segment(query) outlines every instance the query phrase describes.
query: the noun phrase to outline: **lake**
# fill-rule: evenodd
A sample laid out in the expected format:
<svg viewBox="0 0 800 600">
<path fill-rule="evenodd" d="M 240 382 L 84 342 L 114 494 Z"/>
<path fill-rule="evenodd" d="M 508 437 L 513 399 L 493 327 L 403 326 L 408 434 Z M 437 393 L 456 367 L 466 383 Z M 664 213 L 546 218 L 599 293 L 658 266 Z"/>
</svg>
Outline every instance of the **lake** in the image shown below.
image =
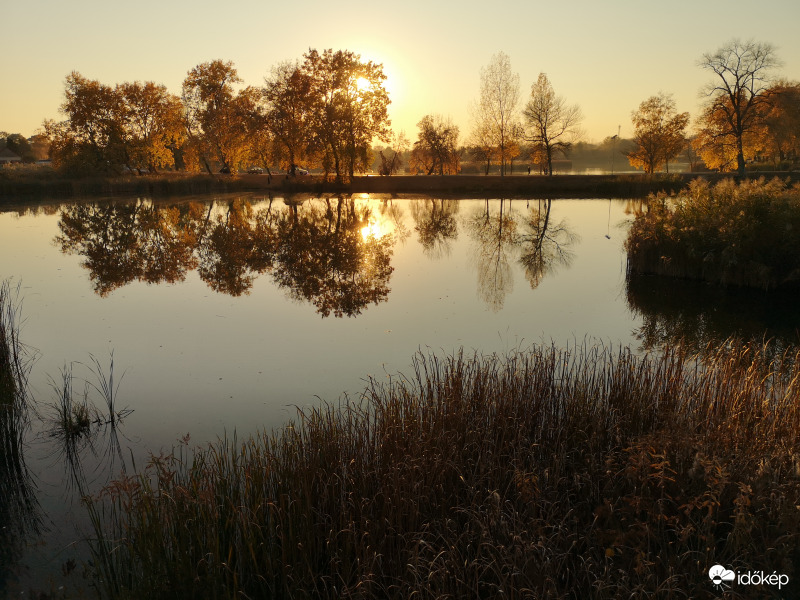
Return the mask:
<svg viewBox="0 0 800 600">
<path fill-rule="evenodd" d="M 13 512 L 3 511 L 5 545 L 19 551 L 0 553 L 0 590 L 51 589 L 44 575 L 60 586 L 62 566 L 85 555 L 79 540 L 85 525 L 79 493 L 96 492 L 124 467 L 144 466 L 150 453 L 168 452 L 189 434 L 191 445 L 285 425 L 300 408 L 357 397 L 369 377 L 381 379 L 408 370 L 414 353 L 501 353 L 540 343 L 630 345 L 639 352 L 655 350 L 682 337 L 699 346 L 735 335 L 776 338 L 781 345 L 799 340 L 800 316 L 792 298 L 647 277 L 627 280 L 624 247 L 626 225 L 645 204 L 640 200 L 514 200 L 394 198 L 359 195 L 343 198 L 276 198 L 241 194 L 164 201 L 142 198 L 74 203 L 42 203 L 0 213 L 0 276 L 20 285 L 21 337 L 34 357 L 29 384 L 33 407 L 22 450 L 38 505 L 20 526 Z M 102 414 L 106 406 L 97 389 L 109 374 L 112 354 L 116 412 L 120 418 L 111 428 L 104 417 L 70 447 L 58 433 L 56 407 L 66 374 L 77 402 L 84 398 Z"/>
</svg>

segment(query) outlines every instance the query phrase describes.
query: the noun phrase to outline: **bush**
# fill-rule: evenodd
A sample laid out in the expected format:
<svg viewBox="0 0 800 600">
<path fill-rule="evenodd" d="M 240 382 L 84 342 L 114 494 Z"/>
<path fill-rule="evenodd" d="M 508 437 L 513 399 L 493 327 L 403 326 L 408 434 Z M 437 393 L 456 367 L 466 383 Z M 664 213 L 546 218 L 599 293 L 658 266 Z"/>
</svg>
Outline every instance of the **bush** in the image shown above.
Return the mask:
<svg viewBox="0 0 800 600">
<path fill-rule="evenodd" d="M 628 255 L 628 269 L 634 273 L 649 273 L 709 281 L 722 284 L 770 289 L 797 286 L 800 281 L 800 186 L 791 187 L 777 178 L 768 183 L 761 179 L 737 184 L 729 178 L 711 186 L 703 180 L 694 180 L 686 191 L 674 196 L 660 195 L 651 198 L 646 212 L 637 215 L 625 244 Z"/>
</svg>

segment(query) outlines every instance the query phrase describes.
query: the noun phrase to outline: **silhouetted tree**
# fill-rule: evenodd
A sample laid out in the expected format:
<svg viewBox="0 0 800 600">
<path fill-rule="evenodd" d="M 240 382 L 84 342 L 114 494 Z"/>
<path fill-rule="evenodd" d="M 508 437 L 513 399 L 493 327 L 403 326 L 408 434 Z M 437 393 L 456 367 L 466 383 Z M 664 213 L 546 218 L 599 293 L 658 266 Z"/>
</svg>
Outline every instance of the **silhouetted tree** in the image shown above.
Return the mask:
<svg viewBox="0 0 800 600">
<path fill-rule="evenodd" d="M 437 171 L 440 175 L 457 173 L 460 165 L 460 153 L 458 149 L 458 128 L 449 119 L 445 119 L 438 115 L 426 115 L 418 124 L 419 130 L 418 139 L 414 144 L 411 156 L 410 167 L 412 171 L 422 171 L 429 175 Z"/>
<path fill-rule="evenodd" d="M 374 137 L 388 142 L 389 130 L 388 106 L 390 101 L 383 84 L 385 77 L 382 65 L 371 62 L 362 62 L 359 55 L 349 51 L 324 50 L 322 54 L 313 49 L 304 55 L 301 73 L 311 81 L 310 99 L 312 120 L 311 127 L 316 144 L 323 156 L 323 167 L 327 173 L 332 169 L 338 182 L 345 174 L 352 178 L 356 170 L 363 170 L 369 163 L 369 150 Z"/>
<path fill-rule="evenodd" d="M 780 65 L 775 53 L 775 48 L 770 44 L 751 41 L 744 42 L 734 39 L 712 54 L 704 54 L 698 66 L 711 71 L 718 77 L 703 90 L 709 99 L 706 109 L 701 117 L 701 121 L 709 134 L 715 138 L 731 138 L 720 141 L 721 145 L 734 146 L 738 176 L 745 175 L 745 155 L 746 135 L 762 124 L 766 113 L 763 107 L 767 100 L 772 69 Z"/>
</svg>

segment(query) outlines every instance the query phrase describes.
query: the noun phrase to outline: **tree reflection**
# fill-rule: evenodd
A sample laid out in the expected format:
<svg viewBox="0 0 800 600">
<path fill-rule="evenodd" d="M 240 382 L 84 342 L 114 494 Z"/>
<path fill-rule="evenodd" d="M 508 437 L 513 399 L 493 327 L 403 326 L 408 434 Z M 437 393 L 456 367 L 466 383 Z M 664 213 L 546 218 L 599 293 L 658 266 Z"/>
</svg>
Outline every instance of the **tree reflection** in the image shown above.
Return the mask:
<svg viewBox="0 0 800 600">
<path fill-rule="evenodd" d="M 223 203 L 213 202 L 206 207 L 196 203 L 167 208 L 140 201 L 133 203 L 104 203 L 70 206 L 62 210 L 59 226 L 61 233 L 56 239 L 63 253 L 82 254 L 96 293 L 105 296 L 118 287 L 134 281 L 175 283 L 184 279 L 188 270 L 196 268 L 201 279 L 217 292 L 238 296 L 249 293 L 257 276 L 269 271 L 279 286 L 289 289 L 292 296 L 312 302 L 323 316 L 359 315 L 368 304 L 385 301 L 389 291 L 388 282 L 393 269 L 390 264 L 394 242 L 405 235 L 401 225 L 402 213 L 390 200 L 377 204 L 342 198 L 311 202 L 288 200 L 278 209 L 271 199 L 265 208 L 256 208 L 247 200 L 236 198 Z"/>
<path fill-rule="evenodd" d="M 478 294 L 491 310 L 498 311 L 503 307 L 506 295 L 513 290 L 513 278 L 511 269 L 510 258 L 518 252 L 519 241 L 517 215 L 511 206 L 511 200 L 500 200 L 498 211 L 490 211 L 490 203 L 487 199 L 484 206 L 477 209 L 466 221 L 466 226 L 470 236 L 475 242 L 473 247 L 474 261 L 478 274 Z"/>
<path fill-rule="evenodd" d="M 266 271 L 271 265 L 272 260 L 268 242 L 270 226 L 271 205 L 258 216 L 249 202 L 237 199 L 229 202 L 225 211 L 217 215 L 202 227 L 197 250 L 199 261 L 198 271 L 202 279 L 214 290 L 234 296 L 239 296 L 249 292 L 257 275 Z"/>
<path fill-rule="evenodd" d="M 412 200 L 410 204 L 411 215 L 415 223 L 415 230 L 418 234 L 418 239 L 426 256 L 435 259 L 450 255 L 451 249 L 451 242 L 457 239 L 458 233 L 458 225 L 456 217 L 460 207 L 458 200 L 434 199 L 426 199 L 422 200 Z"/>
<path fill-rule="evenodd" d="M 627 279 L 626 288 L 628 308 L 643 321 L 635 334 L 643 349 L 648 350 L 675 344 L 679 341 L 698 351 L 711 343 L 718 344 L 731 337 L 757 341 L 770 339 L 774 341 L 773 349 L 780 350 L 791 344 L 800 344 L 800 316 L 796 309 L 796 297 L 790 294 L 780 293 L 765 294 L 758 291 L 742 289 L 729 289 L 701 282 L 677 280 L 673 278 L 630 274 Z"/>
<path fill-rule="evenodd" d="M 553 222 L 551 218 L 552 199 L 538 201 L 537 207 L 530 207 L 528 213 L 522 223 L 522 232 L 519 237 L 520 250 L 520 262 L 524 269 L 526 278 L 534 290 L 538 286 L 544 277 L 561 266 L 570 267 L 574 256 L 570 247 L 577 241 L 578 236 L 571 231 L 564 220 Z"/>
<path fill-rule="evenodd" d="M 359 315 L 367 305 L 385 301 L 390 290 L 388 284 L 393 268 L 390 264 L 394 241 L 394 233 L 381 231 L 371 226 L 373 213 L 369 206 L 357 206 L 353 199 L 339 198 L 335 200 L 327 199 L 321 204 L 304 205 L 301 210 L 296 206 L 282 213 L 275 223 L 274 234 L 275 244 L 273 278 L 279 286 L 288 289 L 292 297 L 312 302 L 323 318 L 333 313 L 336 317 Z"/>
<path fill-rule="evenodd" d="M 135 203 L 104 203 L 71 205 L 62 210 L 59 225 L 61 235 L 55 237 L 63 252 L 79 254 L 86 258 L 82 264 L 89 272 L 95 292 L 104 297 L 117 288 L 136 280 L 152 283 L 175 283 L 184 279 L 187 271 L 196 266 L 193 254 L 196 232 L 195 224 L 199 217 L 200 205 L 189 205 L 182 210 L 178 208 L 159 208 L 138 199 Z"/>
</svg>

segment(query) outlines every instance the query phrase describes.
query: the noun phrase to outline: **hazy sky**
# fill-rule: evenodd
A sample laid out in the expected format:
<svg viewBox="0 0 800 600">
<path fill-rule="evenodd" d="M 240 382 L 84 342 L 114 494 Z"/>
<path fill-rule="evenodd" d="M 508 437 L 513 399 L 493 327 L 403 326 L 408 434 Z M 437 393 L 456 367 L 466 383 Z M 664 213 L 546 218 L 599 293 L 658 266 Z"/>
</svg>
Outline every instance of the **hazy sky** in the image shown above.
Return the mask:
<svg viewBox="0 0 800 600">
<path fill-rule="evenodd" d="M 300 58 L 310 48 L 348 49 L 384 65 L 391 100 L 390 113 L 395 131 L 404 130 L 412 141 L 417 137 L 416 123 L 429 112 L 451 117 L 460 127 L 463 140 L 470 128 L 470 107 L 478 98 L 480 69 L 500 50 L 508 54 L 521 79 L 521 107 L 540 71 L 547 73 L 557 93 L 582 108 L 587 140 L 599 141 L 621 128 L 623 137 L 631 134 L 630 113 L 646 98 L 661 91 L 673 94 L 679 111 L 689 111 L 694 119 L 700 103 L 699 89 L 711 76 L 696 65 L 702 54 L 714 50 L 735 37 L 773 43 L 785 65 L 778 72 L 787 79 L 800 80 L 800 0 L 682 0 L 670 2 L 622 0 L 557 2 L 533 0 L 515 2 L 418 0 L 383 2 L 308 1 L 300 2 L 138 0 L 124 3 L 111 0 L 0 0 L 4 55 L 0 63 L 0 130 L 32 135 L 45 118 L 61 118 L 57 110 L 63 99 L 64 77 L 73 70 L 107 84 L 138 80 L 161 83 L 177 94 L 188 69 L 214 59 L 232 60 L 245 84 L 260 86 L 273 64 Z"/>
</svg>

